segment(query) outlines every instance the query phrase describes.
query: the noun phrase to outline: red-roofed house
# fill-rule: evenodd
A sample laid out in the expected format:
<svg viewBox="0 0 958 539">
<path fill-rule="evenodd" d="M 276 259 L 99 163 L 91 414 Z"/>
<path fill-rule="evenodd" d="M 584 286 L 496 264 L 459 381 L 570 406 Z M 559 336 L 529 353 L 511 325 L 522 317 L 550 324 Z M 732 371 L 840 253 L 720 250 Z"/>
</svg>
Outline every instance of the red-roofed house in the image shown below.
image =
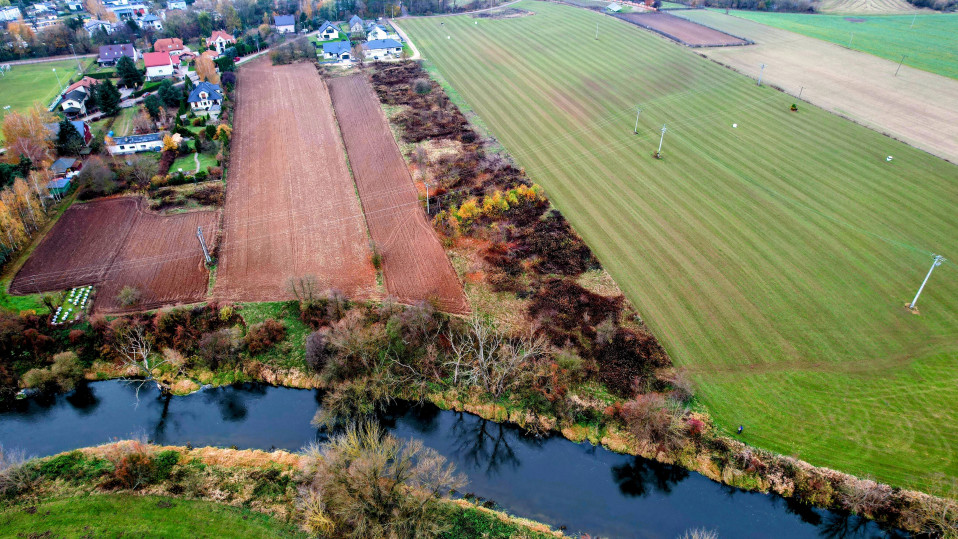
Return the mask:
<svg viewBox="0 0 958 539">
<path fill-rule="evenodd" d="M 185 50 L 182 40 L 178 38 L 164 38 L 156 41 L 154 45 L 154 51 L 159 52 L 166 52 L 167 54 L 171 54 L 174 52 Z"/>
<path fill-rule="evenodd" d="M 214 30 L 211 37 L 206 39 L 206 43 L 208 48 L 215 51 L 219 54 L 222 54 L 231 44 L 235 44 L 236 42 L 235 38 L 231 35 L 221 30 Z"/>
<path fill-rule="evenodd" d="M 146 79 L 153 81 L 173 76 L 173 64 L 170 55 L 165 52 L 153 52 L 151 53 L 145 53 L 143 56 L 146 68 Z"/>
</svg>

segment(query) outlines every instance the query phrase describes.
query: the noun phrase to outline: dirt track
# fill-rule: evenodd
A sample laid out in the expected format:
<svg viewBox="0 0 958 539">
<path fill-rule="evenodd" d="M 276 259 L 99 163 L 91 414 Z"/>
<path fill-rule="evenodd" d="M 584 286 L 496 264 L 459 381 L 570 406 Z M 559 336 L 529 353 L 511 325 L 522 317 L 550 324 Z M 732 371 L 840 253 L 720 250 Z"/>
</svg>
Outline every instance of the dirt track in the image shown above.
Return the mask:
<svg viewBox="0 0 958 539">
<path fill-rule="evenodd" d="M 195 234 L 199 225 L 208 236 L 212 236 L 217 218 L 216 212 L 193 212 L 169 216 L 150 214 L 141 209 L 140 199 L 125 197 L 73 205 L 65 213 L 33 253 L 15 277 L 10 288 L 11 293 L 22 294 L 60 290 L 91 284 L 98 286 L 94 307 L 97 312 L 116 312 L 121 309 L 116 300 L 117 293 L 125 286 L 133 286 L 142 293 L 136 309 L 147 309 L 169 304 L 199 301 L 205 296 L 208 276 Z"/>
<path fill-rule="evenodd" d="M 723 32 L 662 12 L 651 12 L 647 13 L 632 13 L 618 14 L 617 17 L 642 27 L 655 31 L 682 43 L 694 47 L 726 46 L 731 45 L 746 45 L 746 41 Z"/>
<path fill-rule="evenodd" d="M 330 90 L 371 235 L 382 258 L 385 284 L 388 292 L 403 302 L 409 303 L 436 298 L 444 311 L 463 313 L 469 310 L 462 286 L 422 209 L 408 170 L 382 111 L 376 94 L 362 74 L 330 79 Z"/>
<path fill-rule="evenodd" d="M 220 299 L 250 301 L 289 300 L 288 279 L 313 275 L 320 289 L 335 289 L 355 298 L 368 298 L 376 295 L 376 281 L 363 217 L 347 167 L 327 88 L 312 65 L 304 63 L 273 67 L 266 57 L 249 62 L 238 73 L 237 99 L 219 267 L 214 296 Z"/>
<path fill-rule="evenodd" d="M 721 13 L 702 10 L 688 10 L 675 13 L 753 40 L 758 44 L 746 47 L 727 47 L 698 51 L 706 56 L 749 76 L 757 77 L 759 64 L 766 64 L 763 82 L 781 88 L 793 95 L 802 94 L 802 99 L 958 164 L 958 96 L 958 81 L 902 65 L 899 75 L 895 76 L 897 63 L 830 43 Z"/>
</svg>

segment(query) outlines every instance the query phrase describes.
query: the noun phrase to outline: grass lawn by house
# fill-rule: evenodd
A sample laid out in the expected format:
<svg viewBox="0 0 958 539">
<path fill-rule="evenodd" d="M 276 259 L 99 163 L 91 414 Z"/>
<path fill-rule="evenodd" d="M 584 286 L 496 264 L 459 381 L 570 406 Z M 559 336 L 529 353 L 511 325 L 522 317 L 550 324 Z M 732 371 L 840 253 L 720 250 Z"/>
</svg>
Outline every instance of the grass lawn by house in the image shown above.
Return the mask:
<svg viewBox="0 0 958 539">
<path fill-rule="evenodd" d="M 0 529 L 10 536 L 37 537 L 116 537 L 125 536 L 145 538 L 241 537 L 258 538 L 307 537 L 293 527 L 264 514 L 205 501 L 179 499 L 157 496 L 137 496 L 125 494 L 103 494 L 57 499 L 36 504 L 36 511 L 27 512 L 23 506 L 0 511 Z"/>
<path fill-rule="evenodd" d="M 177 158 L 170 167 L 170 173 L 173 174 L 182 169 L 185 174 L 193 173 L 196 169 L 196 162 L 194 159 L 194 154 L 190 154 L 185 156 Z M 209 167 L 217 166 L 215 155 L 207 153 L 200 153 L 198 156 L 200 166 L 199 171 L 207 171 Z"/>
<path fill-rule="evenodd" d="M 904 56 L 904 64 L 952 78 L 958 78 L 958 13 L 932 13 L 893 15 L 855 15 L 851 16 L 744 11 L 731 11 L 730 14 L 771 26 L 831 42 L 897 62 Z"/>
<path fill-rule="evenodd" d="M 135 106 L 121 109 L 114 121 L 112 128 L 115 137 L 133 135 L 133 123 L 140 110 L 140 106 Z"/>
<path fill-rule="evenodd" d="M 955 259 L 954 238 L 958 236 L 956 166 L 807 104 L 797 113 L 788 110 L 795 99 L 698 56 L 696 52 L 626 23 L 588 10 L 526 0 L 513 7 L 534 11 L 536 16 L 489 20 L 477 26 L 469 16 L 403 20 L 401 25 L 437 73 L 451 85 L 587 241 L 681 369 L 696 382 L 697 395 L 726 434 L 744 424 L 743 441 L 826 466 L 900 485 L 942 492 L 937 475 L 958 478 L 958 431 L 945 427 L 958 422 L 958 265 L 939 267 L 922 296 L 920 317 L 904 309 L 928 270 L 933 251 Z M 601 23 L 602 37 L 569 43 L 567 36 Z M 661 160 L 654 158 L 664 124 L 667 128 Z M 637 105 L 642 107 L 638 135 L 633 134 Z"/>
</svg>

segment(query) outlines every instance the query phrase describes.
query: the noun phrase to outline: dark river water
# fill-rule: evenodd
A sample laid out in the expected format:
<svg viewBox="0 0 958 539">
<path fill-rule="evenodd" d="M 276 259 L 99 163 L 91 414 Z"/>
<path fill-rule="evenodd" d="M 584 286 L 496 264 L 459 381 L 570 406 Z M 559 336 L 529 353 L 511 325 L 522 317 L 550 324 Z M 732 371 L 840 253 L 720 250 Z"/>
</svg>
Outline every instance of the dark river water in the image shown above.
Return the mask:
<svg viewBox="0 0 958 539">
<path fill-rule="evenodd" d="M 417 438 L 447 457 L 470 481 L 464 491 L 495 502 L 503 511 L 565 528 L 568 533 L 587 533 L 604 537 L 672 539 L 693 527 L 716 530 L 721 538 L 848 538 L 901 537 L 898 533 L 857 517 L 801 506 L 777 496 L 748 492 L 718 484 L 696 473 L 641 458 L 617 454 L 587 443 L 577 444 L 556 436 L 542 438 L 525 435 L 521 429 L 489 422 L 473 415 L 440 410 L 433 405 L 400 405 L 383 416 L 381 424 L 400 438 Z M 144 432 L 155 443 L 163 444 L 297 450 L 309 442 L 325 437 L 309 424 L 321 400 L 321 392 L 249 384 L 205 390 L 185 397 L 159 398 L 155 388 L 142 388 L 138 405 L 133 388 L 118 380 L 88 384 L 69 395 L 20 401 L 0 413 L 0 444 L 7 448 L 21 448 L 32 456 L 44 456 L 75 448 L 100 444 Z"/>
</svg>

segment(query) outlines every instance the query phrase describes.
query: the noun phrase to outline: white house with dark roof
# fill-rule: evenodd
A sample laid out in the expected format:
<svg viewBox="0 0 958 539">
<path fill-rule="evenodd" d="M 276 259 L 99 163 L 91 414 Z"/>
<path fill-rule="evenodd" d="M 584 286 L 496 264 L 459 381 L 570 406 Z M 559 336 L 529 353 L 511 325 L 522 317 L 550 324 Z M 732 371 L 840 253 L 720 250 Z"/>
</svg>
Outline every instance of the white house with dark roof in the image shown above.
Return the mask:
<svg viewBox="0 0 958 539">
<path fill-rule="evenodd" d="M 138 21 L 141 28 L 151 28 L 157 31 L 163 30 L 162 22 L 158 16 L 152 14 L 148 14 Z"/>
<path fill-rule="evenodd" d="M 121 57 L 125 56 L 129 57 L 135 62 L 140 58 L 138 53 L 132 44 L 125 44 L 100 46 L 99 51 L 98 62 L 102 65 L 114 65 Z"/>
<path fill-rule="evenodd" d="M 318 31 L 319 40 L 326 41 L 335 39 L 339 39 L 340 35 L 339 29 L 329 21 L 325 21 L 320 27 Z"/>
<path fill-rule="evenodd" d="M 219 108 L 223 98 L 220 86 L 204 81 L 197 84 L 191 92 L 187 100 L 191 108 L 194 112 L 201 113 L 208 112 Z"/>
<path fill-rule="evenodd" d="M 17 6 L 7 6 L 3 7 L 0 7 L 0 22 L 10 22 L 17 21 L 21 16 L 21 12 Z"/>
<path fill-rule="evenodd" d="M 381 40 L 367 41 L 362 45 L 366 59 L 375 60 L 385 59 L 391 57 L 400 57 L 402 49 L 402 43 L 392 39 L 383 39 Z"/>
<path fill-rule="evenodd" d="M 327 60 L 337 60 L 342 61 L 351 59 L 351 49 L 349 41 L 336 41 L 323 44 L 323 57 Z"/>
<path fill-rule="evenodd" d="M 167 9 L 178 9 L 185 10 L 187 9 L 187 5 L 185 0 L 169 0 L 166 5 L 167 5 Z"/>
<path fill-rule="evenodd" d="M 91 19 L 84 23 L 84 28 L 91 36 L 99 29 L 101 29 L 108 35 L 112 34 L 115 30 L 113 24 L 109 22 L 95 19 Z"/>
<path fill-rule="evenodd" d="M 367 41 L 377 41 L 384 40 L 388 38 L 388 34 L 383 27 L 377 24 L 371 24 L 368 28 L 366 35 Z"/>
<path fill-rule="evenodd" d="M 278 33 L 295 33 L 295 17 L 292 15 L 277 15 L 274 19 L 274 25 Z"/>
<path fill-rule="evenodd" d="M 348 23 L 349 33 L 361 33 L 365 32 L 365 26 L 364 22 L 361 18 L 356 15 L 354 15 L 349 19 Z"/>
<path fill-rule="evenodd" d="M 107 144 L 107 148 L 111 155 L 118 155 L 129 154 L 147 151 L 161 151 L 163 146 L 163 137 L 161 133 L 151 133 L 153 134 L 136 135 L 112 138 Z"/>
</svg>

